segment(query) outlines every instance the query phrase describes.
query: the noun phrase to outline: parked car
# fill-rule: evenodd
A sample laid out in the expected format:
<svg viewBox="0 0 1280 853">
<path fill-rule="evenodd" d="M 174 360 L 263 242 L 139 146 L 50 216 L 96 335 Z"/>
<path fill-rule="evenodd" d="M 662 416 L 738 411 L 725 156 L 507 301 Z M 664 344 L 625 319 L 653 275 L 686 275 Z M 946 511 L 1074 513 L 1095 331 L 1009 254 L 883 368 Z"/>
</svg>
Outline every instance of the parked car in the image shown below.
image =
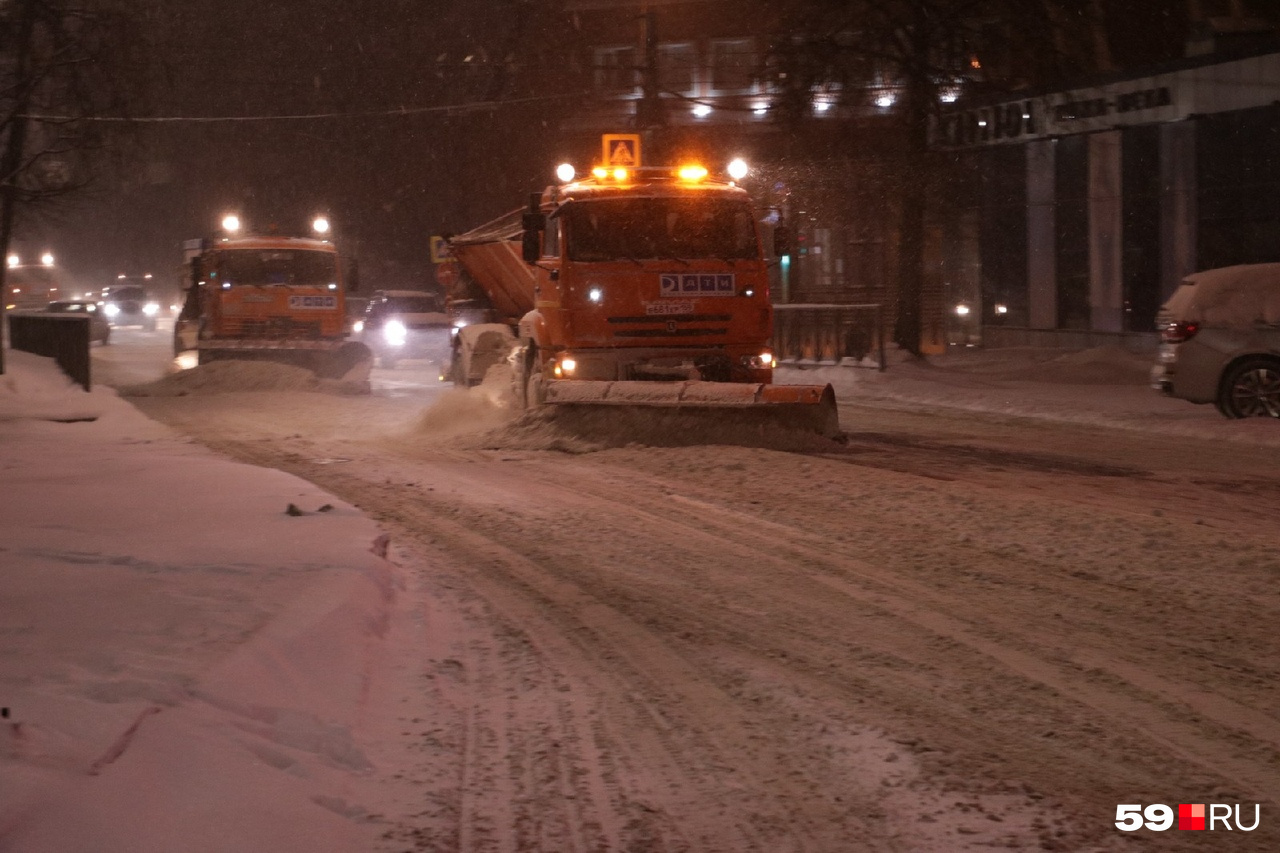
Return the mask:
<svg viewBox="0 0 1280 853">
<path fill-rule="evenodd" d="M 381 367 L 392 368 L 402 359 L 428 359 L 444 370 L 450 361 L 451 349 L 450 331 L 452 323 L 445 311 L 443 299 L 439 294 L 424 291 L 402 290 L 375 291 L 367 306 L 361 331 L 361 340 L 373 351 Z"/>
<path fill-rule="evenodd" d="M 114 286 L 109 290 L 105 299 L 104 309 L 107 317 L 113 327 L 138 326 L 147 331 L 155 331 L 161 307 L 159 302 L 150 296 L 144 287 L 137 285 Z"/>
<path fill-rule="evenodd" d="M 1161 337 L 1158 359 L 1151 376 L 1153 387 L 1169 395 L 1195 403 L 1212 403 L 1228 418 L 1263 417 L 1280 418 L 1280 262 L 1228 267 L 1200 272 L 1187 277 L 1160 310 L 1157 321 Z"/>
<path fill-rule="evenodd" d="M 100 304 L 96 302 L 87 300 L 50 301 L 43 311 L 50 313 L 81 315 L 89 316 L 90 342 L 98 342 L 105 345 L 109 342 L 111 330 L 110 324 Z"/>
</svg>

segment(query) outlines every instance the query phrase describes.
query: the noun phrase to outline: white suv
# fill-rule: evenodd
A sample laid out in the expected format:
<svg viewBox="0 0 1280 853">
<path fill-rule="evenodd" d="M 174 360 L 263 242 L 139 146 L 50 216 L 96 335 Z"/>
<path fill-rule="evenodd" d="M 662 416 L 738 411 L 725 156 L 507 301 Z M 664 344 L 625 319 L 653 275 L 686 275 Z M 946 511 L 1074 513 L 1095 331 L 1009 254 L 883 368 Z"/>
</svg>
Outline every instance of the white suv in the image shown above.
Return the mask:
<svg viewBox="0 0 1280 853">
<path fill-rule="evenodd" d="M 1280 262 L 1228 267 L 1200 272 L 1187 277 L 1162 308 L 1157 321 L 1162 340 L 1151 378 L 1153 387 L 1167 394 L 1196 403 L 1213 403 L 1226 418 L 1241 418 L 1257 416 L 1280 418 Z"/>
</svg>

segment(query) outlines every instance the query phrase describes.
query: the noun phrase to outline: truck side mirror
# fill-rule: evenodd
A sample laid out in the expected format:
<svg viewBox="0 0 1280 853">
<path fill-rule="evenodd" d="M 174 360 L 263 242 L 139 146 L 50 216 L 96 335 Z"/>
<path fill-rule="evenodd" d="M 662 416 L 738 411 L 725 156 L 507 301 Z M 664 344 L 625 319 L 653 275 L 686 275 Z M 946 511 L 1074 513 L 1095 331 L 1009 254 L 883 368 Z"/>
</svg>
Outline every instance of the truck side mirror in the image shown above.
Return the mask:
<svg viewBox="0 0 1280 853">
<path fill-rule="evenodd" d="M 541 233 L 547 229 L 547 216 L 540 210 L 541 196 L 537 193 L 530 193 L 528 207 L 522 216 L 522 258 L 526 263 L 533 264 L 537 262 L 542 255 L 541 238 Z"/>
<path fill-rule="evenodd" d="M 346 288 L 348 292 L 358 292 L 360 285 L 359 266 L 357 260 L 353 258 L 349 262 L 348 274 L 346 280 Z"/>
<path fill-rule="evenodd" d="M 780 257 L 793 254 L 794 250 L 794 238 L 790 227 L 783 224 L 779 224 L 774 228 L 773 241 L 773 251 L 775 256 Z"/>
<path fill-rule="evenodd" d="M 186 290 L 197 287 L 202 277 L 202 271 L 199 257 L 193 257 L 190 262 L 190 279 L 184 284 L 183 289 Z"/>
<path fill-rule="evenodd" d="M 522 257 L 525 262 L 531 264 L 536 263 L 541 256 L 541 235 L 539 231 L 534 229 L 525 229 L 522 235 Z"/>
</svg>

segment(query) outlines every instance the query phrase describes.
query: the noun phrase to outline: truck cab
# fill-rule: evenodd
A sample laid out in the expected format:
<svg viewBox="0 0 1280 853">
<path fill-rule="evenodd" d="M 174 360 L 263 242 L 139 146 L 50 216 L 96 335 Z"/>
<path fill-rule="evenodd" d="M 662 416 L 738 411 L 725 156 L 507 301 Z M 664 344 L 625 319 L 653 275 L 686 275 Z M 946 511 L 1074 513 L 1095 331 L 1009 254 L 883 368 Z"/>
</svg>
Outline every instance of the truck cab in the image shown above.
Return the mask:
<svg viewBox="0 0 1280 853">
<path fill-rule="evenodd" d="M 658 174 L 576 181 L 545 193 L 539 205 L 539 217 L 525 219 L 525 235 L 541 226 L 534 265 L 535 295 L 533 309 L 520 320 L 518 338 L 540 351 L 548 377 L 602 380 L 699 380 L 719 382 L 770 382 L 773 362 L 767 348 L 772 327 L 767 268 L 760 245 L 753 204 L 744 190 L 728 183 L 674 176 L 666 169 Z"/>
</svg>

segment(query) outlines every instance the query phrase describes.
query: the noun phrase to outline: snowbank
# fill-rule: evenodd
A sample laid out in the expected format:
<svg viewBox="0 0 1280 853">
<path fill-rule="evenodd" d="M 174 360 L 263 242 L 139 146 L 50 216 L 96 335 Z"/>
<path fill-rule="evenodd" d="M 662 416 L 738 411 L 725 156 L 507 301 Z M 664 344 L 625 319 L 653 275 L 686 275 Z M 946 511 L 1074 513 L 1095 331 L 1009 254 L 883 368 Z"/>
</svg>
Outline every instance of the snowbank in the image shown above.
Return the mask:
<svg viewBox="0 0 1280 853">
<path fill-rule="evenodd" d="M 106 388 L 87 393 L 67 381 L 51 360 L 11 351 L 0 384 L 0 566 L 0 623 L 5 641 L 0 671 L 0 849 L 38 853 L 92 850 L 155 853 L 176 851 L 371 849 L 376 827 L 345 804 L 344 791 L 369 768 L 361 740 L 395 591 L 390 565 L 370 550 L 379 533 L 374 524 L 349 505 L 290 475 L 228 461 L 148 420 Z"/>
<path fill-rule="evenodd" d="M 16 350 L 5 350 L 5 373 L 0 376 L 0 421 L 35 420 L 68 422 L 97 420 L 103 418 L 132 422 L 135 426 L 150 422 L 119 401 L 115 390 L 94 385 L 91 392 L 85 392 L 81 386 L 72 382 L 51 359 Z"/>
<path fill-rule="evenodd" d="M 276 362 L 227 360 L 213 362 L 166 375 L 158 380 L 122 387 L 121 394 L 131 397 L 148 397 L 181 396 L 249 391 L 281 392 L 288 391 L 318 391 L 330 393 L 367 393 L 369 389 L 366 379 L 320 379 L 311 371 L 301 367 Z M 353 375 L 364 376 L 359 370 L 353 370 Z"/>
<path fill-rule="evenodd" d="M 845 430 L 857 430 L 856 417 L 846 407 L 860 405 L 928 411 L 993 413 L 1013 417 L 1227 441 L 1280 446 L 1280 424 L 1264 418 L 1225 420 L 1212 406 L 1199 406 L 1162 395 L 1150 387 L 1148 379 L 1153 357 L 1112 345 L 1084 350 L 1034 348 L 962 349 L 920 360 L 896 350 L 890 352 L 890 367 L 885 371 L 840 367 L 806 369 L 784 368 L 775 372 L 775 382 L 801 384 L 831 382 L 842 407 L 842 425 Z"/>
</svg>

